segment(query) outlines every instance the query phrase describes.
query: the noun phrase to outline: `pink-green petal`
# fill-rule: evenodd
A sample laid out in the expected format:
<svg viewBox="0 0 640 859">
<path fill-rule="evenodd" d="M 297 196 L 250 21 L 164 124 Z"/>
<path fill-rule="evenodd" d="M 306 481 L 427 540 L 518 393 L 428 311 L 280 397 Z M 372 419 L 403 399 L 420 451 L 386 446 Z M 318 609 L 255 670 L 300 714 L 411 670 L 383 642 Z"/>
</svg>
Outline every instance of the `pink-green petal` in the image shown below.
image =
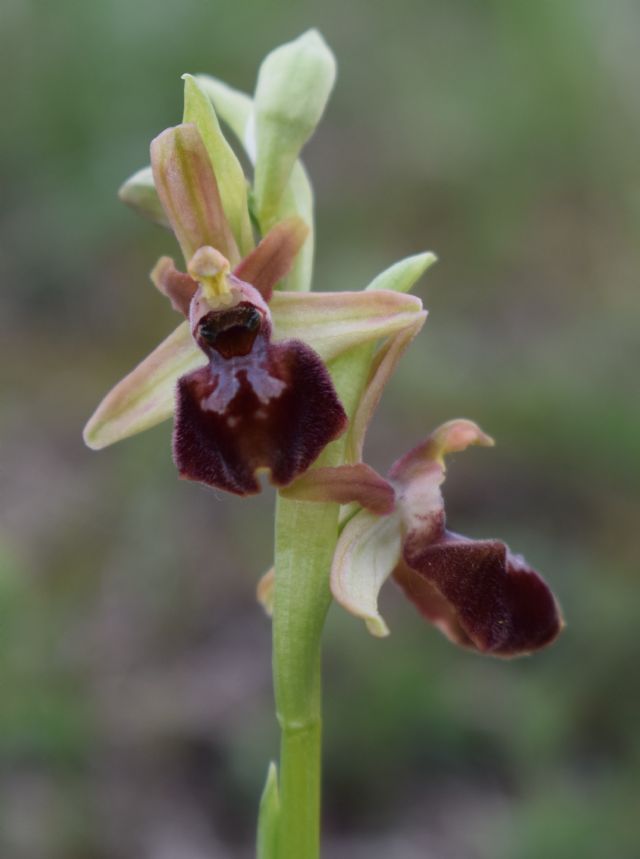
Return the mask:
<svg viewBox="0 0 640 859">
<path fill-rule="evenodd" d="M 151 161 L 155 186 L 165 211 L 181 247 L 187 264 L 198 248 L 210 245 L 220 252 L 235 266 L 241 259 L 234 237 L 224 212 L 216 179 L 209 156 L 197 128 L 191 124 L 182 124 L 164 131 L 151 142 Z"/>
<path fill-rule="evenodd" d="M 293 217 L 280 222 L 272 228 L 253 251 L 241 261 L 233 273 L 241 280 L 250 284 L 259 292 L 266 301 L 270 300 L 274 287 L 290 272 L 298 254 L 309 234 L 309 229 L 301 218 Z"/>
<path fill-rule="evenodd" d="M 379 515 L 386 515 L 393 511 L 395 504 L 395 492 L 392 486 L 372 468 L 363 462 L 358 464 L 312 469 L 308 471 L 281 493 L 285 497 L 303 501 L 334 502 L 344 505 L 354 502 L 366 509 Z"/>
<path fill-rule="evenodd" d="M 86 444 L 91 448 L 97 450 L 150 428 L 171 417 L 175 404 L 175 386 L 178 378 L 206 363 L 206 359 L 193 340 L 188 322 L 184 322 L 107 394 L 86 425 L 83 436 Z"/>
<path fill-rule="evenodd" d="M 355 346 L 383 338 L 410 327 L 416 323 L 423 311 L 421 301 L 416 297 L 390 291 L 381 290 L 373 292 L 337 292 L 331 293 L 275 292 L 270 303 L 274 326 L 274 340 L 280 340 L 292 338 L 305 340 L 325 361 L 329 361 Z"/>
<path fill-rule="evenodd" d="M 428 312 L 422 311 L 410 325 L 391 336 L 380 346 L 374 357 L 371 367 L 369 378 L 364 392 L 350 426 L 348 446 L 349 446 L 348 457 L 353 461 L 359 461 L 362 457 L 365 436 L 370 422 L 377 408 L 385 388 L 397 365 L 404 353 L 423 326 Z"/>
</svg>

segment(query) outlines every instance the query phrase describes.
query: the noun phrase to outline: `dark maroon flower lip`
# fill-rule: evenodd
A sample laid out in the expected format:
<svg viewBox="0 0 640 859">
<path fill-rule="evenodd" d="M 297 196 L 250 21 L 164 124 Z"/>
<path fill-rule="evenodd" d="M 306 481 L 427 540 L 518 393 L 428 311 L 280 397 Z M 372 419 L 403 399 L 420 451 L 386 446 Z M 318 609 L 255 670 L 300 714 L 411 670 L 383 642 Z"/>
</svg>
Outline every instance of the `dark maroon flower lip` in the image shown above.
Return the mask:
<svg viewBox="0 0 640 859">
<path fill-rule="evenodd" d="M 250 495 L 261 491 L 257 473 L 267 471 L 274 486 L 286 486 L 310 466 L 328 443 L 339 436 L 346 428 L 347 417 L 339 401 L 329 374 L 321 359 L 309 346 L 297 340 L 271 343 L 272 325 L 268 307 L 258 291 L 234 275 L 227 275 L 227 293 L 222 299 L 213 301 L 204 297 L 199 288 L 192 296 L 189 313 L 194 340 L 208 359 L 208 364 L 178 379 L 173 440 L 174 460 L 182 477 L 240 495 Z"/>
<path fill-rule="evenodd" d="M 422 541 L 419 534 L 409 534 L 404 542 L 402 558 L 394 571 L 394 579 L 424 617 L 432 622 L 449 638 L 460 645 L 498 656 L 508 657 L 530 653 L 551 644 L 562 630 L 563 624 L 557 602 L 545 581 L 520 555 L 513 554 L 505 544 L 498 540 L 473 540 L 444 530 L 439 539 L 427 544 Z"/>
<path fill-rule="evenodd" d="M 250 352 L 228 358 L 211 348 L 209 365 L 179 379 L 178 385 L 173 447 L 175 461 L 182 477 L 241 495 L 255 494 L 261 490 L 256 475 L 262 469 L 269 470 L 272 484 L 285 487 L 309 467 L 328 443 L 343 432 L 347 424 L 346 415 L 337 397 L 328 372 L 321 360 L 305 343 L 293 340 L 272 344 L 266 331 L 256 333 Z"/>
<path fill-rule="evenodd" d="M 550 644 L 560 633 L 564 624 L 558 603 L 543 578 L 519 555 L 515 555 L 502 540 L 473 540 L 447 530 L 441 486 L 445 477 L 444 457 L 448 453 L 466 449 L 471 443 L 490 447 L 494 442 L 471 421 L 455 420 L 443 425 L 391 467 L 388 482 L 367 466 L 346 466 L 337 474 L 325 469 L 323 474 L 308 473 L 289 490 L 304 499 L 354 501 L 363 508 L 346 523 L 338 543 L 331 576 L 332 594 L 347 610 L 365 620 L 370 631 L 379 637 L 389 633 L 377 607 L 378 590 L 387 577 L 391 575 L 419 612 L 453 642 L 479 652 L 504 657 L 527 654 Z"/>
</svg>

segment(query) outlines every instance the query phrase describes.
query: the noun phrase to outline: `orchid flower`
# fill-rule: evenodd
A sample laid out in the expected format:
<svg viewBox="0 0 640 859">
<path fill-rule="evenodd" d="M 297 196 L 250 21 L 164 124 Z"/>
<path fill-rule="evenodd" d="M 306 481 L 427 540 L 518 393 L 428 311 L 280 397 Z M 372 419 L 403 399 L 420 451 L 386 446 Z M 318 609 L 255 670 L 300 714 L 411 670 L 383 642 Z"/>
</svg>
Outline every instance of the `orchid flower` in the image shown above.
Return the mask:
<svg viewBox="0 0 640 859">
<path fill-rule="evenodd" d="M 173 455 L 181 476 L 244 496 L 260 491 L 257 474 L 267 470 L 274 485 L 285 486 L 307 469 L 328 443 L 344 432 L 348 420 L 325 365 L 346 351 L 422 324 L 424 317 L 420 300 L 391 290 L 334 293 L 274 292 L 274 287 L 289 274 L 310 230 L 298 214 L 276 222 L 254 249 L 247 205 L 246 181 L 233 152 L 223 138 L 212 105 L 194 78 L 185 76 L 185 117 L 194 120 L 166 130 L 151 143 L 152 187 L 139 207 L 147 206 L 153 219 L 170 224 L 183 252 L 187 272 L 180 272 L 169 257 L 162 257 L 151 273 L 152 282 L 187 320 L 104 398 L 85 429 L 86 444 L 96 449 L 150 427 L 174 414 Z M 278 215 L 276 179 L 264 179 L 266 223 Z M 296 161 L 288 158 L 289 174 Z M 213 165 L 221 169 L 219 182 Z M 160 218 L 154 192 L 161 206 Z M 286 182 L 281 170 L 279 184 Z"/>
<path fill-rule="evenodd" d="M 558 604 L 542 577 L 502 542 L 496 539 L 474 540 L 447 530 L 441 486 L 445 478 L 444 455 L 466 449 L 470 445 L 493 446 L 493 440 L 471 421 L 460 419 L 442 425 L 391 467 L 387 481 L 364 463 L 314 471 L 298 480 L 285 493 L 300 500 L 334 500 L 343 504 L 356 501 L 361 508 L 345 523 L 335 552 L 330 585 L 336 601 L 352 614 L 363 619 L 373 636 L 386 636 L 389 631 L 378 609 L 378 594 L 385 581 L 391 576 L 420 613 L 454 643 L 485 653 L 506 657 L 529 653 L 552 642 L 564 626 Z M 260 584 L 259 596 L 263 603 L 268 600 L 268 579 Z"/>
</svg>

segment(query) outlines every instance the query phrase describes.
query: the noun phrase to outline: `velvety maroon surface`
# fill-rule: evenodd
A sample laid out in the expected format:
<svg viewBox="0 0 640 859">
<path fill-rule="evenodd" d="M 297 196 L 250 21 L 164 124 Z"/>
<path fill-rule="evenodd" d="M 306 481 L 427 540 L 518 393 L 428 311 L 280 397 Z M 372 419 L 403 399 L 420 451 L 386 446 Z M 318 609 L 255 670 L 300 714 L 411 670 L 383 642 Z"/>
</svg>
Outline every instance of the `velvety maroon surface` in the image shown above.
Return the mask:
<svg viewBox="0 0 640 859">
<path fill-rule="evenodd" d="M 404 545 L 404 563 L 393 573 L 397 582 L 422 613 L 457 643 L 502 656 L 513 656 L 538 649 L 553 641 L 562 628 L 562 621 L 557 603 L 545 582 L 520 556 L 512 554 L 504 543 L 497 540 L 471 540 L 446 531 L 440 539 L 428 545 L 422 545 L 418 534 L 409 535 Z"/>
<path fill-rule="evenodd" d="M 254 308 L 245 303 L 225 311 L 209 314 L 200 321 L 196 339 L 209 359 L 209 365 L 184 376 L 178 381 L 173 443 L 174 459 L 182 477 L 241 495 L 257 493 L 261 489 L 255 473 L 259 469 L 269 469 L 272 483 L 279 486 L 287 485 L 310 466 L 325 446 L 346 428 L 347 418 L 335 392 L 329 373 L 321 360 L 311 348 L 297 340 L 270 344 L 270 323 Z"/>
</svg>

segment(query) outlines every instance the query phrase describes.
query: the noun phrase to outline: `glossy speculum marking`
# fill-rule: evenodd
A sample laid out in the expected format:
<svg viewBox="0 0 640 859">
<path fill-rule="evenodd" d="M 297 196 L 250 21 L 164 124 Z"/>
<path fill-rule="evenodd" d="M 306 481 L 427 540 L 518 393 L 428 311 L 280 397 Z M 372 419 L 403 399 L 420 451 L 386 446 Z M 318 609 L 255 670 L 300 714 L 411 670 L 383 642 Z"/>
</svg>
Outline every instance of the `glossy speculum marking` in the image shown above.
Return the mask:
<svg viewBox="0 0 640 859">
<path fill-rule="evenodd" d="M 244 302 L 228 310 L 210 312 L 203 317 L 198 324 L 196 332 L 198 343 L 204 351 L 208 353 L 208 348 L 213 349 L 224 358 L 244 356 L 250 353 L 263 321 L 263 317 L 257 308 L 247 302 Z"/>
</svg>

